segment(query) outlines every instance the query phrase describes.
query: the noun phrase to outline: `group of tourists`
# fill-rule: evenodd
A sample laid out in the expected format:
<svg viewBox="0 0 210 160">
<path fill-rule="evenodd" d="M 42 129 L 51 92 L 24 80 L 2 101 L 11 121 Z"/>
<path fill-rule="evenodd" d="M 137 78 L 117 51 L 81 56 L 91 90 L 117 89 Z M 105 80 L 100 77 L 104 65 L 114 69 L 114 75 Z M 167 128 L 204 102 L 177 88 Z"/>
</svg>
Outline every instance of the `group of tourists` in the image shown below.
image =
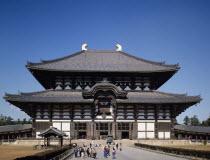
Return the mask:
<svg viewBox="0 0 210 160">
<path fill-rule="evenodd" d="M 96 159 L 97 152 L 96 148 L 101 148 L 102 145 L 100 144 L 98 145 L 90 143 L 90 147 L 87 147 L 87 146 L 84 142 L 83 147 L 75 147 L 74 150 L 75 158 L 80 157 L 83 159 L 86 157 L 90 157 Z M 121 152 L 122 150 L 122 144 L 120 143 L 121 144 L 116 143 L 116 147 L 112 147 L 112 150 L 110 146 L 111 145 L 106 146 L 103 148 L 103 152 L 104 158 L 109 158 L 107 157 L 112 156 L 112 159 L 115 159 L 116 157 L 116 150 L 118 150 L 118 148 Z"/>
<path fill-rule="evenodd" d="M 75 147 L 74 149 L 74 153 L 76 158 L 79 157 L 83 158 L 84 159 L 86 157 L 91 157 L 95 159 L 96 159 L 97 152 L 95 148 L 96 147 L 90 147 L 92 148 L 86 147 L 78 147 L 80 148 Z"/>
<path fill-rule="evenodd" d="M 109 155 L 110 157 L 110 153 L 111 151 L 112 153 L 112 158 L 115 159 L 116 157 L 116 149 L 113 147 L 112 151 L 110 149 L 110 147 L 109 144 L 107 148 L 105 145 L 104 149 L 103 153 L 104 151 L 104 158 L 108 158 Z"/>
</svg>

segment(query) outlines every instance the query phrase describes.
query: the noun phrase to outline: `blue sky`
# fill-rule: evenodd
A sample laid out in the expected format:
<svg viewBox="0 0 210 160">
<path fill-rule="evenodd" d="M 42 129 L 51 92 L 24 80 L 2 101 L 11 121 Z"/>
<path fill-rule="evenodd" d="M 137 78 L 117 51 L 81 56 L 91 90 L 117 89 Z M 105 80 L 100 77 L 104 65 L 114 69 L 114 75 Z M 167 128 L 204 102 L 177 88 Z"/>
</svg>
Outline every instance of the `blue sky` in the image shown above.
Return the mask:
<svg viewBox="0 0 210 160">
<path fill-rule="evenodd" d="M 37 62 L 41 59 L 47 60 L 62 57 L 80 51 L 82 43 L 88 43 L 90 49 L 115 49 L 115 45 L 119 43 L 123 46 L 123 51 L 145 59 L 156 61 L 166 61 L 167 64 L 174 64 L 179 63 L 181 68 L 172 78 L 158 90 L 162 91 L 176 93 L 188 93 L 188 95 L 201 95 L 203 101 L 196 106 L 192 106 L 178 117 L 178 122 L 182 123 L 183 118 L 187 115 L 189 116 L 198 115 L 200 120 L 204 120 L 210 116 L 210 65 L 209 61 L 210 57 L 210 0 L 107 0 L 23 0 L 0 0 L 0 61 L 0 97 L 3 97 L 5 92 L 9 93 L 28 92 L 43 90 L 43 88 L 28 71 L 25 67 L 26 61 Z M 28 118 L 26 114 L 0 98 L 0 113 L 15 118 Z"/>
</svg>

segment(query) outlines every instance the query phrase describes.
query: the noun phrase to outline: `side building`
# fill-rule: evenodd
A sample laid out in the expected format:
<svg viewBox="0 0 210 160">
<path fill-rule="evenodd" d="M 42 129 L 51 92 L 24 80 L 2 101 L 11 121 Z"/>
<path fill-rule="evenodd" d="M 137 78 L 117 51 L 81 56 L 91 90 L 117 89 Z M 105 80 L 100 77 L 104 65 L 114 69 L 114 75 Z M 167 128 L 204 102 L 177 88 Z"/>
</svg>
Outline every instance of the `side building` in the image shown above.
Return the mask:
<svg viewBox="0 0 210 160">
<path fill-rule="evenodd" d="M 6 94 L 4 99 L 10 103 L 18 107 L 33 119 L 33 137 L 36 138 L 38 134 L 51 126 L 63 131 L 67 134 L 69 138 L 76 139 L 84 138 L 85 139 L 99 139 L 105 135 L 111 135 L 116 139 L 174 139 L 174 125 L 176 121 L 176 117 L 190 106 L 194 105 L 202 100 L 199 96 L 188 96 L 185 94 L 174 94 L 157 91 L 157 89 L 167 81 L 180 69 L 178 65 L 167 65 L 163 62 L 154 62 L 133 56 L 122 51 L 119 45 L 117 50 L 99 50 L 87 49 L 83 44 L 82 51 L 62 58 L 48 61 L 43 60 L 39 63 L 33 63 L 29 62 L 26 66 L 32 74 L 45 89 L 44 91 L 30 93 Z"/>
</svg>

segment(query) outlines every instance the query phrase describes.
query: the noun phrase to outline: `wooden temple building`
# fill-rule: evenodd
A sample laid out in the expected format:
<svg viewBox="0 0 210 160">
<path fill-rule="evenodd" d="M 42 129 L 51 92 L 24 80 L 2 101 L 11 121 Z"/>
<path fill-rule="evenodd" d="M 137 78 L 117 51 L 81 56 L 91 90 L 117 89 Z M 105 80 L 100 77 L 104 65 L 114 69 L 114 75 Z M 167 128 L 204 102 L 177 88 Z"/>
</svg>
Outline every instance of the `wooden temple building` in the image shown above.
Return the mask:
<svg viewBox="0 0 210 160">
<path fill-rule="evenodd" d="M 33 119 L 33 130 L 32 137 L 37 138 L 40 133 L 52 126 L 65 133 L 69 138 L 76 139 L 99 139 L 105 135 L 111 135 L 116 139 L 174 139 L 174 126 L 177 116 L 191 106 L 201 101 L 200 96 L 189 96 L 185 94 L 176 94 L 161 92 L 156 90 L 160 87 L 174 75 L 180 68 L 178 65 L 167 65 L 163 62 L 154 62 L 133 56 L 122 51 L 121 45 L 117 45 L 117 50 L 99 50 L 87 49 L 84 43 L 81 51 L 65 57 L 47 61 L 43 60 L 39 63 L 34 63 L 28 62 L 26 66 L 31 73 L 46 90 L 30 93 L 6 94 L 4 99 L 10 103 L 18 107 Z"/>
</svg>

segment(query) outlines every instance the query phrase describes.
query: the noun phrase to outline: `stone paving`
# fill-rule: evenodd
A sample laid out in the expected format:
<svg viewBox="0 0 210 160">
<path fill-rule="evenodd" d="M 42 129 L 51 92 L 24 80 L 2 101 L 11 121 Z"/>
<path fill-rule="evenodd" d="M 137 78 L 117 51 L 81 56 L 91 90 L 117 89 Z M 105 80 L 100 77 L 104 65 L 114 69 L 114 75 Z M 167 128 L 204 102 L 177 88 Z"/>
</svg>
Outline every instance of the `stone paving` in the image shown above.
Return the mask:
<svg viewBox="0 0 210 160">
<path fill-rule="evenodd" d="M 114 160 L 187 160 L 187 158 L 182 158 L 180 157 L 167 155 L 150 151 L 140 149 L 126 146 L 124 146 L 122 150 L 123 151 L 117 150 L 116 157 L 116 159 Z M 108 157 L 109 158 L 104 158 L 103 155 L 103 149 L 98 148 L 97 151 L 97 158 L 98 160 L 102 160 L 106 159 L 107 160 L 111 160 L 112 158 L 112 156 Z M 73 155 L 73 158 L 69 158 L 68 160 L 78 160 L 83 158 L 75 158 Z M 89 158 L 85 157 L 84 159 L 87 160 L 93 160 L 93 158 Z M 111 148 L 112 150 L 112 147 Z"/>
</svg>

